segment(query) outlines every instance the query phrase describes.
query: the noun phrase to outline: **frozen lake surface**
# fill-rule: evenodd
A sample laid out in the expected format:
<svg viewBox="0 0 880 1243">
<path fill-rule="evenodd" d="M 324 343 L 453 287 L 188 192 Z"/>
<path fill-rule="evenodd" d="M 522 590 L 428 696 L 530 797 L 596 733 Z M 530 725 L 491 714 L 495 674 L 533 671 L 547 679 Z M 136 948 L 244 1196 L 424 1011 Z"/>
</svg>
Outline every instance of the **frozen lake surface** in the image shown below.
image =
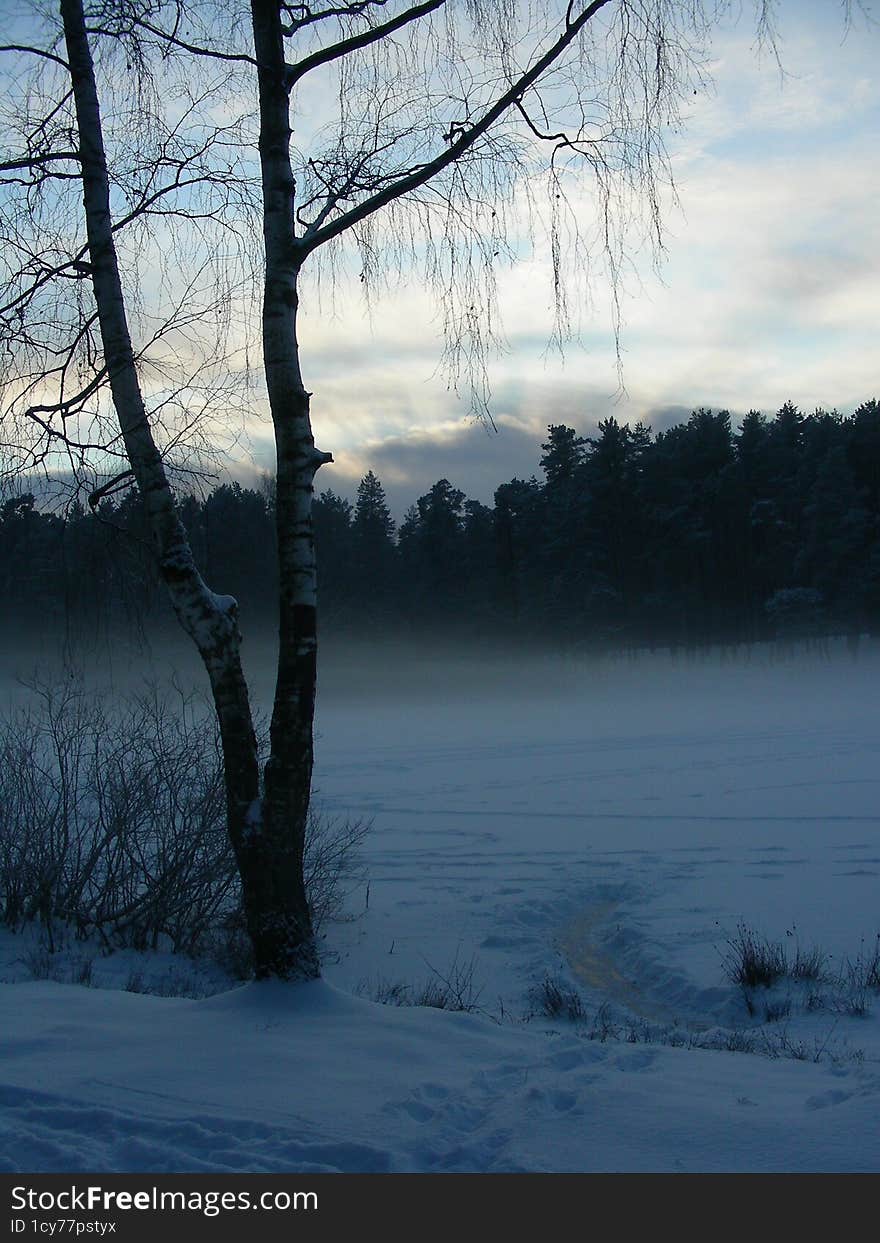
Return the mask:
<svg viewBox="0 0 880 1243">
<path fill-rule="evenodd" d="M 318 716 L 317 800 L 326 813 L 373 819 L 365 851 L 368 879 L 351 893 L 348 920 L 327 929 L 325 982 L 300 988 L 246 985 L 200 1001 L 125 993 L 130 954 L 95 960 L 93 988 L 28 979 L 20 937 L 3 939 L 2 1168 L 29 1170 L 877 1170 L 880 1160 L 876 1115 L 880 1085 L 880 992 L 852 992 L 880 931 L 880 741 L 876 691 L 880 669 L 871 654 L 779 661 L 766 651 L 747 660 L 558 662 L 433 662 L 330 668 Z M 746 995 L 725 973 L 724 960 L 744 931 L 784 946 L 791 961 L 819 949 L 823 979 L 784 979 Z M 450 981 L 466 992 L 471 1014 L 375 1003 L 374 997 L 401 1000 Z M 547 981 L 578 1006 L 577 1014 L 547 1014 Z"/>
</svg>

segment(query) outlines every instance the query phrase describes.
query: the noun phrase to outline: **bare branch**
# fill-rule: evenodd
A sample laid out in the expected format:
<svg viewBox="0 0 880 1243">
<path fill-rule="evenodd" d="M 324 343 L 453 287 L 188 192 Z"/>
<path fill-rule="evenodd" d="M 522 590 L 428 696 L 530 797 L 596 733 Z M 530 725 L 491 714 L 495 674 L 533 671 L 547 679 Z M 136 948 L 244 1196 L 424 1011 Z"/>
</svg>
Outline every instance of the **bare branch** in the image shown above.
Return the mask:
<svg viewBox="0 0 880 1243">
<path fill-rule="evenodd" d="M 298 62 L 287 66 L 286 83 L 288 91 L 310 71 L 316 67 L 330 63 L 353 52 L 378 42 L 406 26 L 438 10 L 445 4 L 447 0 L 425 0 L 420 4 L 416 5 L 384 23 L 369 28 L 358 34 L 321 49 L 305 57 Z"/>
<path fill-rule="evenodd" d="M 31 46 L 14 44 L 12 45 L 0 45 L 0 53 L 9 52 L 28 54 L 53 62 L 66 70 L 69 68 L 68 62 L 61 57 L 48 51 Z"/>
<path fill-rule="evenodd" d="M 58 161 L 79 162 L 79 152 L 71 151 L 67 152 L 48 153 L 26 157 L 10 161 L 0 162 L 0 173 L 29 170 L 41 169 L 44 164 Z"/>
<path fill-rule="evenodd" d="M 302 4 L 298 5 L 283 3 L 279 7 L 292 19 L 287 26 L 281 26 L 282 34 L 286 37 L 292 36 L 305 27 L 332 18 L 359 16 L 374 7 L 384 7 L 388 0 L 352 0 L 352 2 L 315 11 L 308 5 Z"/>
<path fill-rule="evenodd" d="M 335 220 L 305 233 L 299 243 L 302 253 L 307 254 L 361 222 L 378 210 L 429 181 L 444 169 L 458 161 L 505 112 L 519 101 L 527 90 L 555 63 L 593 17 L 610 1 L 594 0 L 578 17 L 567 22 L 564 32 L 532 66 L 515 80 L 477 122 L 466 127 L 456 128 L 456 135 L 448 149 L 414 171 L 402 176 Z"/>
<path fill-rule="evenodd" d="M 165 31 L 143 18 L 138 17 L 134 19 L 136 25 L 169 46 L 203 58 L 214 59 L 229 63 L 241 63 L 256 66 L 257 62 L 255 58 L 244 53 L 227 53 L 200 45 L 193 44 L 172 33 Z M 108 33 L 112 35 L 114 31 L 105 31 L 95 28 L 91 28 L 89 33 Z"/>
<path fill-rule="evenodd" d="M 109 495 L 113 495 L 134 479 L 134 472 L 130 469 L 119 473 L 100 487 L 92 491 L 88 497 L 88 503 L 92 511 L 97 507 L 101 499 Z"/>
</svg>

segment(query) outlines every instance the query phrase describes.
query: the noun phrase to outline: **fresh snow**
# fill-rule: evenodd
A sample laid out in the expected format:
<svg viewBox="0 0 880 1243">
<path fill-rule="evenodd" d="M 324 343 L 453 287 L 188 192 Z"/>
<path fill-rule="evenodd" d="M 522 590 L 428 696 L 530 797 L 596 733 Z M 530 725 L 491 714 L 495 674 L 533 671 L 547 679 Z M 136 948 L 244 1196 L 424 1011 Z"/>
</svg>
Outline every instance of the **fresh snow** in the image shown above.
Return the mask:
<svg viewBox="0 0 880 1243">
<path fill-rule="evenodd" d="M 48 973 L 70 981 L 90 948 L 72 943 L 50 963 L 31 937 L 6 934 L 0 943 L 2 1026 L 0 1168 L 13 1171 L 478 1171 L 876 1171 L 880 1162 L 880 996 L 860 1015 L 832 985 L 788 982 L 756 995 L 754 1015 L 721 961 L 740 924 L 793 950 L 821 947 L 834 974 L 872 951 L 880 923 L 880 828 L 876 659 L 864 653 L 784 661 L 756 651 L 750 660 L 551 662 L 536 668 L 495 664 L 423 665 L 390 683 L 379 673 L 328 674 L 318 720 L 317 800 L 325 814 L 373 818 L 365 852 L 368 878 L 349 897 L 349 919 L 326 929 L 324 980 L 309 985 L 233 984 L 206 967 L 165 956 L 92 953 L 91 987 L 32 976 Z M 455 983 L 476 1007 L 470 1014 L 376 1003 L 372 997 Z M 538 998 L 546 978 L 582 997 L 579 1021 L 543 1015 Z M 214 992 L 198 999 L 125 991 L 152 981 L 157 989 Z M 771 1004 L 789 1013 L 767 1022 Z"/>
</svg>

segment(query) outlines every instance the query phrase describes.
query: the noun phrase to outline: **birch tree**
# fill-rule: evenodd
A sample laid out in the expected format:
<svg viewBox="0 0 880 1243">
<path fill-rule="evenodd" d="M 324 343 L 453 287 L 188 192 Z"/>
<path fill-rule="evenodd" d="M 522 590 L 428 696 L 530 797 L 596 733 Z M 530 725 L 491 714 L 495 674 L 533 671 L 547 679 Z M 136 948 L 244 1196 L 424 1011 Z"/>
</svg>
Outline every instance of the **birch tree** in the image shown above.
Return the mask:
<svg viewBox="0 0 880 1243">
<path fill-rule="evenodd" d="M 313 978 L 320 969 L 302 877 L 303 842 L 311 789 L 317 656 L 316 588 L 311 509 L 314 475 L 331 454 L 316 447 L 298 323 L 302 302 L 351 262 L 365 290 L 416 271 L 441 310 L 450 378 L 469 380 L 477 409 L 485 409 L 485 359 L 496 340 L 495 274 L 521 247 L 521 212 L 531 203 L 547 228 L 554 335 L 565 336 L 572 304 L 566 276 L 599 256 L 614 277 L 624 259 L 633 218 L 660 244 L 661 201 L 670 176 L 662 135 L 678 123 L 680 102 L 701 85 L 707 38 L 720 9 L 691 0 L 320 0 L 313 4 L 230 0 L 59 0 L 60 28 L 2 47 L 2 56 L 33 65 L 30 115 L 18 124 L 19 148 L 3 153 L 3 229 L 13 246 L 6 264 L 2 319 L 8 359 L 4 419 L 17 433 L 3 439 L 17 467 L 47 461 L 61 448 L 79 465 L 97 459 L 108 475 L 93 497 L 131 476 L 148 517 L 157 561 L 179 622 L 198 648 L 210 680 L 223 746 L 229 833 L 237 859 L 258 977 Z M 276 507 L 279 563 L 279 652 L 268 756 L 262 773 L 241 659 L 236 602 L 209 589 L 196 570 L 175 503 L 172 449 L 193 420 L 193 382 L 177 380 L 182 397 L 174 418 L 158 419 L 143 394 L 153 342 L 132 345 L 131 312 L 151 291 L 128 286 L 117 255 L 125 227 L 160 208 L 172 212 L 177 230 L 207 227 L 212 214 L 198 211 L 199 196 L 220 186 L 240 188 L 234 212 L 222 201 L 241 272 L 253 269 L 261 290 L 260 332 L 265 390 L 277 451 Z M 120 107 L 108 66 L 120 54 L 127 59 L 127 106 L 136 113 L 149 75 L 176 64 L 191 83 L 226 74 L 223 98 L 252 119 L 257 164 L 250 164 L 246 127 L 206 122 L 203 146 L 193 143 L 186 157 L 169 145 L 159 180 L 146 180 L 126 213 L 126 174 L 106 156 L 105 116 Z M 25 224 L 48 194 L 62 214 L 50 260 L 41 255 Z M 184 286 L 175 312 L 202 341 L 206 332 Z M 217 101 L 207 88 L 189 91 L 187 109 L 210 116 Z M 46 310 L 53 296 L 66 312 L 55 325 Z M 214 406 L 225 392 L 214 358 Z M 105 453 L 110 450 L 122 469 L 107 470 Z M 83 211 L 84 239 L 71 220 Z"/>
</svg>

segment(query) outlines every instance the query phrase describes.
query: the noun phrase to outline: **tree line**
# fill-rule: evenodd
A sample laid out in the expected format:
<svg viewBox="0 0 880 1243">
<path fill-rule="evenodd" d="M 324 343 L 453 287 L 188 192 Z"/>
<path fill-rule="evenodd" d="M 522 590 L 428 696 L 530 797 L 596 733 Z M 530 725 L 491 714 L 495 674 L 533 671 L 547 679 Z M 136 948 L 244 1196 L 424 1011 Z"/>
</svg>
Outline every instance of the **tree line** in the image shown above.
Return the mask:
<svg viewBox="0 0 880 1243">
<path fill-rule="evenodd" d="M 606 418 L 591 437 L 563 424 L 549 425 L 537 477 L 512 479 L 496 488 L 493 507 L 471 499 L 445 478 L 435 483 L 395 525 L 381 482 L 371 470 L 362 478 L 353 501 L 326 489 L 313 502 L 322 631 L 355 636 L 434 633 L 459 638 L 495 635 L 540 643 L 622 645 L 734 642 L 876 631 L 880 620 L 880 409 L 873 399 L 846 417 L 820 409 L 806 416 L 788 402 L 772 418 L 752 409 L 735 429 L 728 411 L 695 410 L 687 421 L 659 433 Z M 103 497 L 91 512 L 78 503 L 64 516 L 42 511 L 30 494 L 8 499 L 0 507 L 0 583 L 8 622 L 32 631 L 48 624 L 90 634 L 158 622 L 168 613 L 136 494 Z M 197 563 L 208 581 L 238 599 L 243 621 L 273 627 L 278 587 L 273 484 L 268 479 L 259 490 L 226 483 L 202 499 L 190 494 L 179 505 Z"/>
</svg>

